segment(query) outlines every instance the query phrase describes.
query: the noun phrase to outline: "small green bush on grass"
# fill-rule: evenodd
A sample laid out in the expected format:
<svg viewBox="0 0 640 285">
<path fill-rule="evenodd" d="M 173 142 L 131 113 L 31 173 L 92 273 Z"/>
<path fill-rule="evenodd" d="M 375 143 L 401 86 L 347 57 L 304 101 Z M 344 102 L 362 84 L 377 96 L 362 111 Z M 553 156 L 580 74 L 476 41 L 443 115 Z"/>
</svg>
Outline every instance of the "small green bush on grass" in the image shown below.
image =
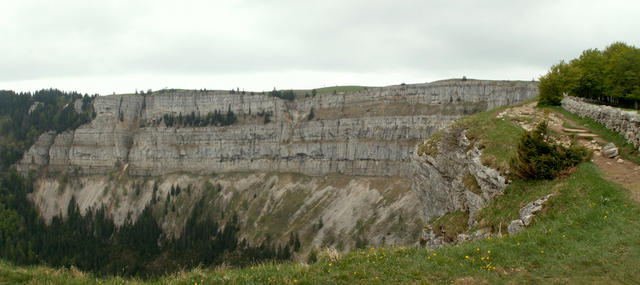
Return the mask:
<svg viewBox="0 0 640 285">
<path fill-rule="evenodd" d="M 588 152 L 585 148 L 573 145 L 567 148 L 559 144 L 550 142 L 548 135 L 547 123 L 543 120 L 534 130 L 527 132 L 522 136 L 518 145 L 516 156 L 511 160 L 510 164 L 511 168 L 516 175 L 523 179 L 553 179 L 562 171 L 574 166 L 583 161 L 588 157 Z"/>
</svg>

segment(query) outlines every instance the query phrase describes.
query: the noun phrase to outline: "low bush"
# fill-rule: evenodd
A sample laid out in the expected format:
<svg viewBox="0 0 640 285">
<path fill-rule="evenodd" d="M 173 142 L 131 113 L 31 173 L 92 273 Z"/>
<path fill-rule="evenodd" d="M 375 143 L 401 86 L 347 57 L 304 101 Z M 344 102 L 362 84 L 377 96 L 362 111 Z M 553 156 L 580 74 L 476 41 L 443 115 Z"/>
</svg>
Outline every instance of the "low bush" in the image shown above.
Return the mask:
<svg viewBox="0 0 640 285">
<path fill-rule="evenodd" d="M 515 157 L 510 161 L 510 167 L 514 174 L 525 180 L 536 179 L 553 179 L 562 171 L 574 166 L 583 161 L 589 156 L 588 150 L 583 147 L 573 145 L 566 147 L 551 141 L 548 135 L 548 130 L 547 123 L 544 121 L 533 130 L 525 133 L 520 139 Z"/>
</svg>

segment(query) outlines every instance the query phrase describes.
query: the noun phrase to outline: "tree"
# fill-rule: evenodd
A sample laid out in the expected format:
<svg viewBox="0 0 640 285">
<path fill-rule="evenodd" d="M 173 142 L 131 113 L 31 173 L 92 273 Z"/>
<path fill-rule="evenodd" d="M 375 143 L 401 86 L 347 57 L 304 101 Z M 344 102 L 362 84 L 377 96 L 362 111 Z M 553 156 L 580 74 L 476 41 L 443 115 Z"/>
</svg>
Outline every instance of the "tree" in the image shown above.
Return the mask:
<svg viewBox="0 0 640 285">
<path fill-rule="evenodd" d="M 557 65 L 552 66 L 550 70 L 546 75 L 542 76 L 539 80 L 539 97 L 538 104 L 539 106 L 550 105 L 559 105 L 563 97 L 562 86 L 562 75 L 561 71 L 566 64 L 562 62 Z"/>
</svg>

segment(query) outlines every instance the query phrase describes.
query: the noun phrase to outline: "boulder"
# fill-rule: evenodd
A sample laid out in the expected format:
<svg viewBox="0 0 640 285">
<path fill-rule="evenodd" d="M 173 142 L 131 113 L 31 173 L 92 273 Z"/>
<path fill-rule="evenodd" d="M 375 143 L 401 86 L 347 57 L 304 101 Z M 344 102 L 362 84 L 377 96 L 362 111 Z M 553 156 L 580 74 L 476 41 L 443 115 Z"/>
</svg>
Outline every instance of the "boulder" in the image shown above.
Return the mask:
<svg viewBox="0 0 640 285">
<path fill-rule="evenodd" d="M 602 150 L 601 153 L 602 151 L 603 156 L 610 158 L 616 157 L 619 154 L 618 149 L 613 143 L 608 143 L 610 144 L 605 145 Z"/>
</svg>

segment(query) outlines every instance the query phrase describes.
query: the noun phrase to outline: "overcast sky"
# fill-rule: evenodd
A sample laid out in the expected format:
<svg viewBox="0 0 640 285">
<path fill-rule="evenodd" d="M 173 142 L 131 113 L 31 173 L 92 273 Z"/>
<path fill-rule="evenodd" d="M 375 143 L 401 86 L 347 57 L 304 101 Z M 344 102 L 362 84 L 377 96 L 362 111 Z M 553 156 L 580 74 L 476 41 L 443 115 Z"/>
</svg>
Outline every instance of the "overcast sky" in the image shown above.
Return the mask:
<svg viewBox="0 0 640 285">
<path fill-rule="evenodd" d="M 162 88 L 221 89 L 239 88 L 249 90 L 296 89 L 351 84 L 356 85 L 383 86 L 392 84 L 428 82 L 446 78 L 463 77 L 485 79 L 532 80 L 545 73 L 549 66 L 561 60 L 577 57 L 583 49 L 602 48 L 617 40 L 640 47 L 640 1 L 607 0 L 489 1 L 322 0 L 318 1 L 288 0 L 173 1 L 157 0 L 93 0 L 19 1 L 0 0 L 0 89 L 27 91 L 51 87 L 88 93 L 110 94 Z"/>
</svg>

